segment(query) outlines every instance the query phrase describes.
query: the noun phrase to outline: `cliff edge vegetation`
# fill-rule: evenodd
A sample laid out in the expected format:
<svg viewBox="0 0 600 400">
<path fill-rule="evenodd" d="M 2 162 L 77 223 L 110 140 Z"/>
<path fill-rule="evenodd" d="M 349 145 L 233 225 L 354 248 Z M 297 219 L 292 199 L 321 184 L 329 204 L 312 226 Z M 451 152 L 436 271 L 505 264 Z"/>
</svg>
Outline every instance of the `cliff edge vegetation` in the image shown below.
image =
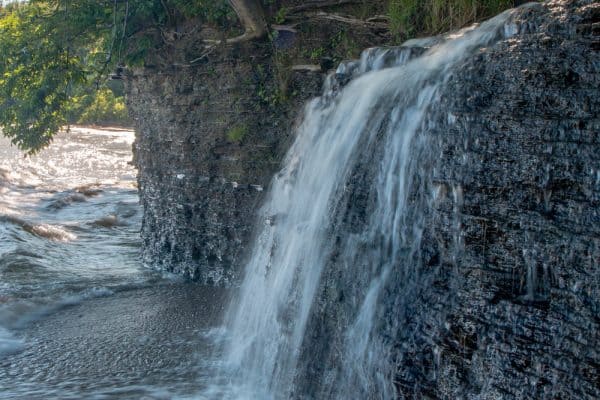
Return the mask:
<svg viewBox="0 0 600 400">
<path fill-rule="evenodd" d="M 169 50 L 177 41 L 196 40 L 201 32 L 203 50 L 187 62 L 198 62 L 215 46 L 260 39 L 272 42 L 279 31 L 271 28 L 277 25 L 292 28 L 298 23 L 299 15 L 313 12 L 322 18 L 358 25 L 369 25 L 391 32 L 390 42 L 422 33 L 440 32 L 486 17 L 514 4 L 513 0 L 464 0 L 416 2 L 412 0 L 385 0 L 377 1 L 357 0 L 290 2 L 274 0 L 187 1 L 179 0 L 116 0 L 112 1 L 32 0 L 27 2 L 5 2 L 0 7 L 0 53 L 4 55 L 0 63 L 0 127 L 13 143 L 28 153 L 33 153 L 51 142 L 53 135 L 67 123 L 90 120 L 90 115 L 98 111 L 100 103 L 109 108 L 100 119 L 125 121 L 123 102 L 117 94 L 113 104 L 105 101 L 115 93 L 107 83 L 110 77 L 120 79 L 123 68 L 143 65 L 158 54 L 165 53 L 169 59 Z M 304 58 L 320 61 L 324 44 L 318 43 Z M 350 49 L 354 56 L 362 49 Z M 343 32 L 336 41 L 343 43 Z"/>
</svg>

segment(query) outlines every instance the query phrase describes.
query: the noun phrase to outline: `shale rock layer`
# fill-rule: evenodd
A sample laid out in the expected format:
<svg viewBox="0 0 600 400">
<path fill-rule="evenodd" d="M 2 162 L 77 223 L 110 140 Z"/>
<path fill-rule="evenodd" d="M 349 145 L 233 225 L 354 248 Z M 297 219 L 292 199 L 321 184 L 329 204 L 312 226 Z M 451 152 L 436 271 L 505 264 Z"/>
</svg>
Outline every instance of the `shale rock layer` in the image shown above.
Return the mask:
<svg viewBox="0 0 600 400">
<path fill-rule="evenodd" d="M 397 266 L 382 293 L 377 333 L 390 351 L 390 363 L 396 364 L 395 383 L 398 397 L 413 399 L 595 399 L 600 397 L 598 378 L 600 363 L 600 69 L 599 43 L 600 4 L 589 0 L 547 2 L 523 9 L 516 23 L 505 26 L 516 36 L 480 51 L 457 68 L 441 90 L 439 103 L 431 109 L 421 132 L 430 144 L 420 157 L 423 178 L 413 182 L 412 204 L 429 203 L 422 229 L 421 251 L 413 266 Z M 365 295 L 370 272 L 358 265 L 350 270 L 339 245 L 333 250 L 331 261 L 324 273 L 303 348 L 300 373 L 297 377 L 298 398 L 327 398 L 327 377 L 334 377 L 344 355 L 342 343 L 356 312 L 353 301 Z M 365 149 L 347 185 L 344 199 L 336 211 L 334 232 L 360 233 L 377 199 L 372 183 L 381 154 L 379 150 Z M 401 271 L 416 267 L 409 283 Z"/>
<path fill-rule="evenodd" d="M 455 216 L 460 254 L 450 280 L 449 307 L 437 315 L 438 325 L 429 338 L 432 342 L 430 358 L 442 379 L 428 384 L 437 397 L 588 399 L 600 397 L 598 382 L 600 333 L 600 121 L 600 30 L 600 3 L 591 1 L 551 1 L 526 13 L 515 27 L 521 34 L 490 49 L 485 49 L 461 68 L 445 88 L 441 108 L 432 113 L 439 127 L 433 130 L 440 144 L 441 161 L 433 174 L 433 180 L 449 193 L 458 193 L 458 212 Z M 451 230 L 453 211 L 449 203 L 442 201 L 433 218 L 440 228 L 433 228 L 432 237 L 443 243 Z M 408 383 L 411 373 L 401 373 Z"/>
</svg>

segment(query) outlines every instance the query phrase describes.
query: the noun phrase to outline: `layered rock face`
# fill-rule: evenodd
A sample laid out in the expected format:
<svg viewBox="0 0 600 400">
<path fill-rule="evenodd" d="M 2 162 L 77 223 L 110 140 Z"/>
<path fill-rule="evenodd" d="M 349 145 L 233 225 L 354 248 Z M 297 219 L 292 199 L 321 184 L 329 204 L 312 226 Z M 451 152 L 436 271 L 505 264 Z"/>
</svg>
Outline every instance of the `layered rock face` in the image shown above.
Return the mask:
<svg viewBox="0 0 600 400">
<path fill-rule="evenodd" d="M 232 45 L 219 44 L 207 49 L 203 40 L 215 32 L 200 31 L 196 36 L 172 42 L 164 55 L 156 55 L 160 62 L 133 71 L 127 76 L 128 107 L 135 121 L 137 137 L 134 147 L 135 163 L 139 171 L 139 189 L 144 212 L 142 232 L 144 262 L 154 267 L 181 274 L 209 285 L 229 285 L 239 280 L 243 260 L 262 197 L 290 142 L 290 136 L 306 100 L 319 94 L 324 76 L 319 63 L 333 64 L 327 56 L 337 59 L 357 53 L 360 49 L 386 41 L 386 33 L 377 22 L 354 25 L 352 18 L 340 21 L 328 19 L 328 14 L 313 15 L 323 2 L 315 1 L 307 5 L 297 1 L 289 1 L 279 5 L 294 15 L 294 26 L 277 27 L 267 39 L 259 41 L 245 41 Z M 324 10 L 336 10 L 335 5 Z"/>
<path fill-rule="evenodd" d="M 441 90 L 439 103 L 430 109 L 419 134 L 429 143 L 417 157 L 421 172 L 412 185 L 411 204 L 421 210 L 407 216 L 421 249 L 413 257 L 413 266 L 397 266 L 381 293 L 374 333 L 394 369 L 394 384 L 399 398 L 548 399 L 594 399 L 599 397 L 600 335 L 600 67 L 599 44 L 600 4 L 589 0 L 547 2 L 526 8 L 515 23 L 505 27 L 514 37 L 482 50 L 457 67 Z M 345 240 L 337 235 L 329 266 L 325 269 L 304 342 L 297 383 L 299 398 L 325 398 L 331 393 L 328 381 L 343 375 L 339 367 L 345 357 L 343 344 L 357 314 L 356 299 L 367 295 L 372 272 L 364 268 L 361 259 L 343 260 Z M 372 183 L 384 149 L 364 149 L 337 208 L 332 234 L 361 234 L 378 199 Z"/>
<path fill-rule="evenodd" d="M 371 354 L 384 354 L 386 368 L 392 365 L 395 394 L 401 398 L 496 398 L 599 399 L 600 231 L 600 109 L 599 4 L 590 0 L 554 0 L 525 9 L 515 23 L 504 27 L 513 37 L 482 50 L 459 65 L 445 82 L 418 135 L 428 142 L 414 158 L 419 171 L 411 185 L 410 203 L 416 206 L 406 216 L 419 251 L 404 249 L 413 262 L 408 269 L 399 265 L 388 276 L 378 299 L 375 326 L 367 339 L 382 345 Z M 274 68 L 272 48 L 250 44 L 215 54 L 201 64 L 140 71 L 130 77 L 130 105 L 139 125 L 136 155 L 144 214 L 144 260 L 212 285 L 234 282 L 253 227 L 255 212 L 291 138 L 289 132 L 304 99 L 318 93 L 322 73 L 297 72 L 289 79 L 298 96 L 286 106 L 272 101 Z M 362 243 L 349 260 L 342 257 L 368 224 L 379 195 L 372 184 L 385 149 L 365 140 L 352 172 L 345 182 L 342 198 L 332 208 L 330 235 L 333 245 L 313 303 L 296 370 L 293 398 L 330 398 L 338 394 L 335 381 L 349 378 L 344 375 L 345 341 L 373 280 L 373 271 L 363 267 L 369 264 L 373 243 Z M 422 54 L 432 42 L 422 41 L 414 56 Z M 287 46 L 284 34 L 279 45 Z"/>
<path fill-rule="evenodd" d="M 263 191 L 278 166 L 284 144 L 288 143 L 290 131 L 303 100 L 315 94 L 321 83 L 321 74 L 309 73 L 296 74 L 293 78 L 303 81 L 298 101 L 285 107 L 274 106 L 261 99 L 263 78 L 258 70 L 261 65 L 268 67 L 271 61 L 268 57 L 253 57 L 249 54 L 244 57 L 224 57 L 190 69 L 177 68 L 167 71 L 134 74 L 130 79 L 130 107 L 135 115 L 138 135 L 135 147 L 135 161 L 139 169 L 139 184 L 144 213 L 142 235 L 144 242 L 143 257 L 148 264 L 170 271 L 183 274 L 207 284 L 224 285 L 232 283 L 236 276 L 236 268 L 251 233 L 255 210 L 259 206 Z M 264 53 L 264 49 L 249 48 L 249 52 Z"/>
<path fill-rule="evenodd" d="M 600 126 L 600 4 L 589 0 L 551 1 L 525 15 L 522 21 L 514 26 L 521 34 L 491 49 L 486 49 L 460 68 L 444 90 L 441 111 L 434 111 L 432 117 L 439 125 L 434 131 L 440 144 L 441 161 L 433 174 L 433 181 L 458 194 L 453 206 L 447 200 L 438 205 L 433 221 L 440 223 L 442 232 L 451 232 L 454 221 L 460 254 L 450 280 L 449 307 L 435 318 L 444 324 L 423 336 L 433 340 L 429 359 L 433 364 L 438 356 L 439 380 L 432 386 L 437 397 L 470 396 L 484 398 L 533 398 L 590 399 L 599 397 L 598 370 L 600 359 Z M 439 243 L 448 242 L 447 235 L 432 233 Z M 440 308 L 436 300 L 429 307 Z"/>
</svg>

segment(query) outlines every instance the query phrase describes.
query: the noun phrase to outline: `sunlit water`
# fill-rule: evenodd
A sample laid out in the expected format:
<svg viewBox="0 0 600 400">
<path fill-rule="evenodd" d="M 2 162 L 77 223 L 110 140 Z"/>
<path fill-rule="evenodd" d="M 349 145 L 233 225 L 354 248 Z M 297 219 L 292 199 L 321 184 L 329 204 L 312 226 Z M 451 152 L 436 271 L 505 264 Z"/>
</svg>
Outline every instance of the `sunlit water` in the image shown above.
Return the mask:
<svg viewBox="0 0 600 400">
<path fill-rule="evenodd" d="M 36 156 L 26 158 L 5 138 L 0 139 L 0 326 L 5 330 L 20 325 L 54 308 L 89 297 L 109 295 L 114 288 L 122 286 L 124 282 L 140 282 L 146 279 L 138 261 L 140 212 L 135 184 L 135 169 L 126 163 L 131 157 L 132 132 L 123 131 L 104 131 L 73 129 L 71 133 L 60 134 L 53 145 Z M 6 339 L 6 332 L 0 346 L 0 353 L 15 350 L 14 342 Z"/>
<path fill-rule="evenodd" d="M 202 304 L 222 304 L 212 298 L 221 294 L 217 291 L 203 290 L 157 273 L 143 266 L 139 258 L 141 213 L 136 185 L 136 171 L 130 163 L 133 132 L 122 130 L 99 130 L 73 127 L 70 132 L 59 134 L 51 146 L 33 157 L 26 157 L 5 138 L 0 136 L 0 398 L 39 399 L 94 398 L 169 398 L 197 390 L 199 377 L 195 370 L 201 366 L 196 357 L 188 357 L 199 346 L 210 347 L 205 334 L 211 329 L 206 322 L 213 310 Z"/>
</svg>

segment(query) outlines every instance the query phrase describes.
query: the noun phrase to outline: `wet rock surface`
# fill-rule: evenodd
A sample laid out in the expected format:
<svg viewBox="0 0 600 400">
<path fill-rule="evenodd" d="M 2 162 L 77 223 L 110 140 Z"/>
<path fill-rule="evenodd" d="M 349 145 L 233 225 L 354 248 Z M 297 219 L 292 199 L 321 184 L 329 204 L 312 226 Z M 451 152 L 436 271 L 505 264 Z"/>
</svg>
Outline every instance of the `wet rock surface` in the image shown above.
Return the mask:
<svg viewBox="0 0 600 400">
<path fill-rule="evenodd" d="M 482 52 L 460 68 L 444 90 L 441 108 L 432 113 L 439 127 L 434 129 L 441 159 L 433 174 L 433 180 L 447 193 L 455 193 L 454 206 L 447 197 L 434 210 L 432 240 L 446 244 L 453 235 L 460 251 L 453 273 L 448 275 L 451 284 L 446 306 L 433 320 L 438 327 L 423 337 L 429 339 L 428 357 L 439 378 L 432 386 L 435 397 L 526 398 L 592 399 L 600 396 L 598 383 L 600 288 L 600 133 L 600 56 L 598 52 L 599 32 L 593 28 L 600 22 L 600 3 L 589 1 L 551 1 L 525 14 L 520 25 L 529 31 Z M 418 382 L 405 368 L 400 368 L 402 380 L 408 386 Z"/>
<path fill-rule="evenodd" d="M 290 0 L 267 7 L 267 13 L 274 13 L 282 7 L 287 10 L 293 26 L 274 26 L 272 38 L 226 46 L 219 45 L 208 50 L 202 46 L 204 36 L 216 33 L 199 32 L 196 36 L 174 43 L 151 65 L 135 70 L 127 77 L 128 105 L 136 126 L 135 163 L 139 171 L 139 190 L 144 211 L 142 233 L 144 263 L 158 268 L 179 273 L 206 284 L 224 286 L 239 282 L 240 271 L 263 195 L 291 142 L 293 129 L 307 100 L 320 94 L 327 62 L 320 68 L 295 68 L 295 64 L 318 63 L 330 56 L 338 61 L 365 48 L 386 42 L 390 35 L 367 24 L 358 25 L 330 19 L 318 12 L 326 1 L 302 2 Z M 351 5 L 330 5 L 325 10 L 344 12 Z M 382 12 L 378 3 L 370 6 L 372 13 Z"/>
<path fill-rule="evenodd" d="M 600 58 L 598 48 L 599 3 L 581 1 L 553 1 L 527 8 L 507 30 L 515 30 L 516 36 L 480 51 L 457 68 L 440 92 L 440 103 L 431 109 L 421 132 L 429 143 L 418 157 L 425 180 L 417 179 L 412 185 L 411 204 L 425 214 L 424 220 L 415 225 L 415 235 L 422 238 L 412 266 L 398 265 L 386 285 L 379 306 L 377 332 L 395 368 L 394 384 L 399 398 L 548 399 L 598 399 L 600 284 L 600 156 L 599 116 Z M 348 246 L 361 246 L 360 237 L 379 196 L 371 186 L 384 150 L 364 145 L 352 175 L 348 179 L 342 201 L 337 205 L 331 235 L 335 238 L 329 265 L 324 272 L 301 353 L 296 398 L 326 398 L 331 395 L 331 383 L 340 378 L 344 354 L 343 342 L 358 312 L 357 305 L 365 296 L 373 272 L 367 268 L 371 245 L 358 252 L 365 258 L 344 259 Z"/>
</svg>

